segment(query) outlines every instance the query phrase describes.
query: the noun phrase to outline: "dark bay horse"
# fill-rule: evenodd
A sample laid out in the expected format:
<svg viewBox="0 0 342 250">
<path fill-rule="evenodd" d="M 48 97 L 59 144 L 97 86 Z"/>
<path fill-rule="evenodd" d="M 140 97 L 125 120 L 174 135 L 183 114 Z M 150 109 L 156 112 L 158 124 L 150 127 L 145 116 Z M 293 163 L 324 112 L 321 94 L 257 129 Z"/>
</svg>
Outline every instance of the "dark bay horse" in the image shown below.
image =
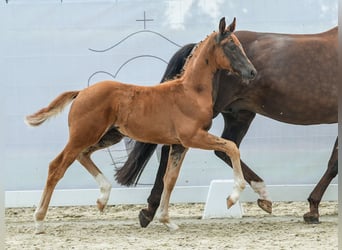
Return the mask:
<svg viewBox="0 0 342 250">
<path fill-rule="evenodd" d="M 81 91 L 71 91 L 62 93 L 47 106 L 34 114 L 26 117 L 26 121 L 29 125 L 37 126 L 58 113 L 69 103 L 73 102 L 69 112 L 69 140 L 61 153 L 50 163 L 47 180 L 40 203 L 35 212 L 36 233 L 42 233 L 44 220 L 54 188 L 65 173 L 68 167 L 77 159 L 93 176 L 100 186 L 101 195 L 97 202 L 99 210 L 103 210 L 108 201 L 111 185 L 90 158 L 91 154 L 97 150 L 119 142 L 125 136 L 145 142 L 171 145 L 169 159 L 164 179 L 164 190 L 162 194 L 160 207 L 159 220 L 170 229 L 176 229 L 177 225 L 170 222 L 168 210 L 170 196 L 176 181 L 186 152 L 189 147 L 211 150 L 218 150 L 226 153 L 232 160 L 235 181 L 233 191 L 227 199 L 227 208 L 231 207 L 239 198 L 240 194 L 245 187 L 245 183 L 240 163 L 239 151 L 235 143 L 207 133 L 213 118 L 213 98 L 212 83 L 215 72 L 224 69 L 246 80 L 252 80 L 256 74 L 256 70 L 247 57 L 240 43 L 233 33 L 235 29 L 235 20 L 226 28 L 225 18 L 221 18 L 219 25 L 219 31 L 211 34 L 196 47 L 184 66 L 184 70 L 180 77 L 160 85 L 146 87 L 122 83 L 114 81 L 105 81 L 97 83 Z M 115 141 L 107 139 L 115 137 Z"/>
<path fill-rule="evenodd" d="M 215 76 L 214 89 L 216 88 L 217 95 L 214 106 L 213 117 L 216 117 L 220 112 L 223 116 L 225 124 L 222 137 L 233 141 L 239 146 L 256 114 L 257 113 L 282 122 L 303 125 L 336 123 L 338 115 L 337 78 L 338 72 L 337 45 L 337 27 L 323 33 L 302 35 L 260 33 L 245 31 L 239 31 L 235 32 L 245 50 L 247 55 L 258 71 L 257 77 L 247 85 L 234 75 L 230 75 L 223 71 L 219 71 Z M 136 142 L 123 167 L 116 172 L 116 180 L 123 185 L 131 185 L 136 184 L 144 168 L 155 149 L 157 145 Z M 318 206 L 325 191 L 331 181 L 337 174 L 337 138 L 325 173 L 308 198 L 310 205 L 310 212 L 304 214 L 304 220 L 309 223 L 319 223 L 319 217 Z M 148 199 L 148 208 L 140 211 L 139 218 L 142 226 L 146 227 L 153 218 L 159 203 L 160 197 L 163 187 L 163 176 L 165 171 L 168 153 L 168 146 L 162 146 L 161 160 L 154 186 Z M 241 162 L 243 172 L 245 179 L 259 196 L 258 203 L 261 208 L 270 213 L 272 212 L 272 204 L 268 196 L 264 181 L 243 162 Z M 162 81 L 172 78 L 179 73 L 194 44 L 189 44 L 180 49 L 171 59 L 164 75 Z M 230 158 L 219 151 L 215 151 L 216 155 L 231 166 Z"/>
</svg>

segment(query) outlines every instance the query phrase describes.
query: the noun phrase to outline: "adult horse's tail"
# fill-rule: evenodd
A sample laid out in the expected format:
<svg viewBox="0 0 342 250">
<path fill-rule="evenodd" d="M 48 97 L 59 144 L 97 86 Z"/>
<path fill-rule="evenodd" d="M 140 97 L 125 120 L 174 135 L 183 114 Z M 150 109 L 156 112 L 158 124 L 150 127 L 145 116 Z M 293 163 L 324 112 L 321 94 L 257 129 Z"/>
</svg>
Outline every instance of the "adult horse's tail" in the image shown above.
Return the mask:
<svg viewBox="0 0 342 250">
<path fill-rule="evenodd" d="M 156 144 L 143 143 L 136 141 L 131 152 L 129 153 L 128 158 L 124 165 L 120 168 L 116 168 L 115 179 L 119 184 L 129 186 L 136 185 L 145 167 L 157 146 Z M 184 46 L 176 52 L 170 60 L 167 67 L 161 82 L 175 78 L 177 75 L 181 73 L 184 65 L 188 56 L 189 56 L 195 45 L 196 44 L 189 44 Z"/>
<path fill-rule="evenodd" d="M 127 160 L 124 165 L 120 168 L 116 169 L 115 177 L 116 181 L 122 185 L 131 186 L 136 185 L 145 167 L 156 148 L 157 144 L 144 143 L 136 141 L 132 150 L 129 154 Z"/>
<path fill-rule="evenodd" d="M 40 110 L 33 114 L 26 117 L 25 120 L 26 123 L 31 126 L 38 126 L 44 122 L 48 119 L 53 116 L 55 116 L 61 112 L 69 103 L 73 101 L 76 96 L 78 95 L 79 91 L 69 91 L 71 92 L 67 92 L 63 93 L 56 98 L 46 107 Z"/>
</svg>

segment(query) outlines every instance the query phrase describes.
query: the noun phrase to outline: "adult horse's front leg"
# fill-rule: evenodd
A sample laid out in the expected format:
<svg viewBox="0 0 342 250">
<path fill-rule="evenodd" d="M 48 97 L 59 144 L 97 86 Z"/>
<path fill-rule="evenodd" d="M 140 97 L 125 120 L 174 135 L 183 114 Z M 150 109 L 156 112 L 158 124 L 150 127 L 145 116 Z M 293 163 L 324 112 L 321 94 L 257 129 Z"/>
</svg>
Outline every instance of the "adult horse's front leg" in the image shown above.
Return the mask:
<svg viewBox="0 0 342 250">
<path fill-rule="evenodd" d="M 161 195 L 164 187 L 163 178 L 165 174 L 167 165 L 169 152 L 171 147 L 167 145 L 163 145 L 161 151 L 160 163 L 155 180 L 155 182 L 149 196 L 147 200 L 148 204 L 148 207 L 141 210 L 139 214 L 139 219 L 141 227 L 147 227 L 150 222 L 152 221 L 159 206 L 160 205 Z"/>
<path fill-rule="evenodd" d="M 238 147 L 248 130 L 255 116 L 255 113 L 248 111 L 242 111 L 244 110 L 231 113 L 222 113 L 223 119 L 224 117 L 225 126 L 221 137 L 235 142 Z M 269 197 L 266 188 L 266 186 L 262 178 L 261 178 L 254 172 L 241 160 L 241 167 L 243 172 L 244 178 L 249 184 L 252 188 L 259 196 L 258 203 L 259 207 L 268 213 L 272 213 L 272 202 Z M 219 151 L 215 151 L 216 155 L 230 166 L 232 165 L 230 158 L 223 152 Z"/>
<path fill-rule="evenodd" d="M 310 204 L 310 212 L 306 213 L 303 217 L 305 222 L 310 223 L 319 223 L 319 210 L 318 208 L 321 201 L 322 197 L 328 186 L 332 180 L 337 175 L 338 171 L 338 137 L 335 142 L 333 150 L 330 159 L 329 158 L 328 166 L 326 171 L 310 195 L 308 199 L 308 200 Z"/>
<path fill-rule="evenodd" d="M 169 214 L 168 212 L 170 196 L 178 177 L 181 165 L 184 159 L 185 155 L 189 148 L 185 148 L 180 145 L 172 145 L 170 151 L 167 166 L 166 172 L 164 176 L 164 186 L 163 191 L 161 197 L 161 201 L 157 215 L 158 220 L 168 227 L 169 230 L 174 230 L 178 229 L 178 226 L 170 221 Z"/>
</svg>

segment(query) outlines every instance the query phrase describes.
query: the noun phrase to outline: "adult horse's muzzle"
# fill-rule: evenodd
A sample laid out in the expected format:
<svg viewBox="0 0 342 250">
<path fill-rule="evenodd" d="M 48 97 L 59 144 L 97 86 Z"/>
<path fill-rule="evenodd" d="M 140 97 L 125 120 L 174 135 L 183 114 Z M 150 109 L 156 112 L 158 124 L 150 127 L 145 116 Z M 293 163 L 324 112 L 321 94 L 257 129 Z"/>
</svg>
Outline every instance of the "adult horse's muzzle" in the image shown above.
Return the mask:
<svg viewBox="0 0 342 250">
<path fill-rule="evenodd" d="M 241 77 L 242 82 L 246 84 L 249 84 L 249 81 L 254 80 L 257 74 L 257 70 L 255 69 L 253 65 L 251 66 L 246 68 L 246 69 L 238 71 L 232 71 L 234 72 L 227 71 L 227 74 L 230 75 L 230 74 L 235 75 L 238 77 Z"/>
<path fill-rule="evenodd" d="M 242 78 L 242 80 L 252 80 L 256 77 L 257 73 L 257 71 L 254 67 L 253 64 L 252 66 L 247 68 L 246 70 L 242 70 L 240 73 L 240 75 Z"/>
</svg>

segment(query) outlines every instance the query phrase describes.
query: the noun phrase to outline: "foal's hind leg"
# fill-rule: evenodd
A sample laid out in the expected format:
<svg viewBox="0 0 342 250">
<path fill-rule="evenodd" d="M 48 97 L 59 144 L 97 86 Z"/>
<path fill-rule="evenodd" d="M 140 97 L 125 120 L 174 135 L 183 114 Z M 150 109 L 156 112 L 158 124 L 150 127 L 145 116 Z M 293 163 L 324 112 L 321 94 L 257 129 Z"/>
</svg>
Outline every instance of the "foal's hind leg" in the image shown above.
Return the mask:
<svg viewBox="0 0 342 250">
<path fill-rule="evenodd" d="M 71 111 L 69 114 L 69 141 L 62 152 L 50 163 L 47 181 L 44 189 L 40 203 L 35 212 L 34 217 L 36 224 L 36 233 L 43 233 L 43 221 L 46 215 L 53 191 L 59 180 L 63 177 L 65 172 L 70 165 L 74 162 L 81 152 L 93 145 L 100 140 L 101 136 L 106 133 L 106 123 L 98 121 L 98 123 L 96 123 L 97 127 L 91 126 L 88 124 L 83 123 L 78 123 L 78 119 L 71 119 L 70 117 Z"/>
<path fill-rule="evenodd" d="M 108 180 L 92 161 L 90 157 L 91 153 L 86 152 L 82 152 L 77 159 L 88 171 L 94 178 L 98 184 L 100 189 L 100 196 L 97 200 L 97 205 L 98 209 L 102 212 L 106 205 L 107 204 L 112 186 L 110 182 Z"/>
<path fill-rule="evenodd" d="M 110 194 L 112 186 L 108 180 L 93 162 L 90 157 L 92 153 L 100 149 L 106 148 L 119 142 L 123 137 L 116 129 L 111 129 L 105 134 L 97 144 L 90 147 L 79 155 L 77 159 L 87 170 L 94 178 L 98 184 L 100 189 L 100 196 L 97 200 L 97 206 L 101 213 L 107 204 Z"/>
<path fill-rule="evenodd" d="M 305 222 L 310 223 L 319 223 L 319 210 L 318 208 L 322 197 L 328 186 L 334 177 L 337 175 L 338 171 L 338 140 L 337 138 L 335 143 L 333 151 L 328 163 L 328 167 L 326 171 L 310 195 L 308 199 L 308 200 L 310 204 L 310 212 L 306 213 L 303 217 Z"/>
<path fill-rule="evenodd" d="M 44 218 L 45 218 L 52 194 L 59 180 L 63 177 L 66 170 L 74 161 L 81 150 L 72 146 L 69 142 L 62 152 L 50 163 L 49 168 L 48 175 L 45 187 L 42 195 L 41 200 L 34 214 L 34 216 L 36 227 L 36 233 L 38 234 L 44 232 L 43 223 Z"/>
<path fill-rule="evenodd" d="M 178 145 L 172 145 L 170 149 L 169 158 L 165 175 L 164 176 L 164 186 L 163 191 L 161 197 L 161 202 L 157 213 L 157 217 L 159 220 L 161 222 L 169 228 L 169 230 L 174 230 L 178 229 L 178 226 L 170 221 L 168 210 L 171 193 L 177 180 L 182 162 L 183 162 L 185 155 L 188 149 L 182 146 L 177 144 Z"/>
</svg>

